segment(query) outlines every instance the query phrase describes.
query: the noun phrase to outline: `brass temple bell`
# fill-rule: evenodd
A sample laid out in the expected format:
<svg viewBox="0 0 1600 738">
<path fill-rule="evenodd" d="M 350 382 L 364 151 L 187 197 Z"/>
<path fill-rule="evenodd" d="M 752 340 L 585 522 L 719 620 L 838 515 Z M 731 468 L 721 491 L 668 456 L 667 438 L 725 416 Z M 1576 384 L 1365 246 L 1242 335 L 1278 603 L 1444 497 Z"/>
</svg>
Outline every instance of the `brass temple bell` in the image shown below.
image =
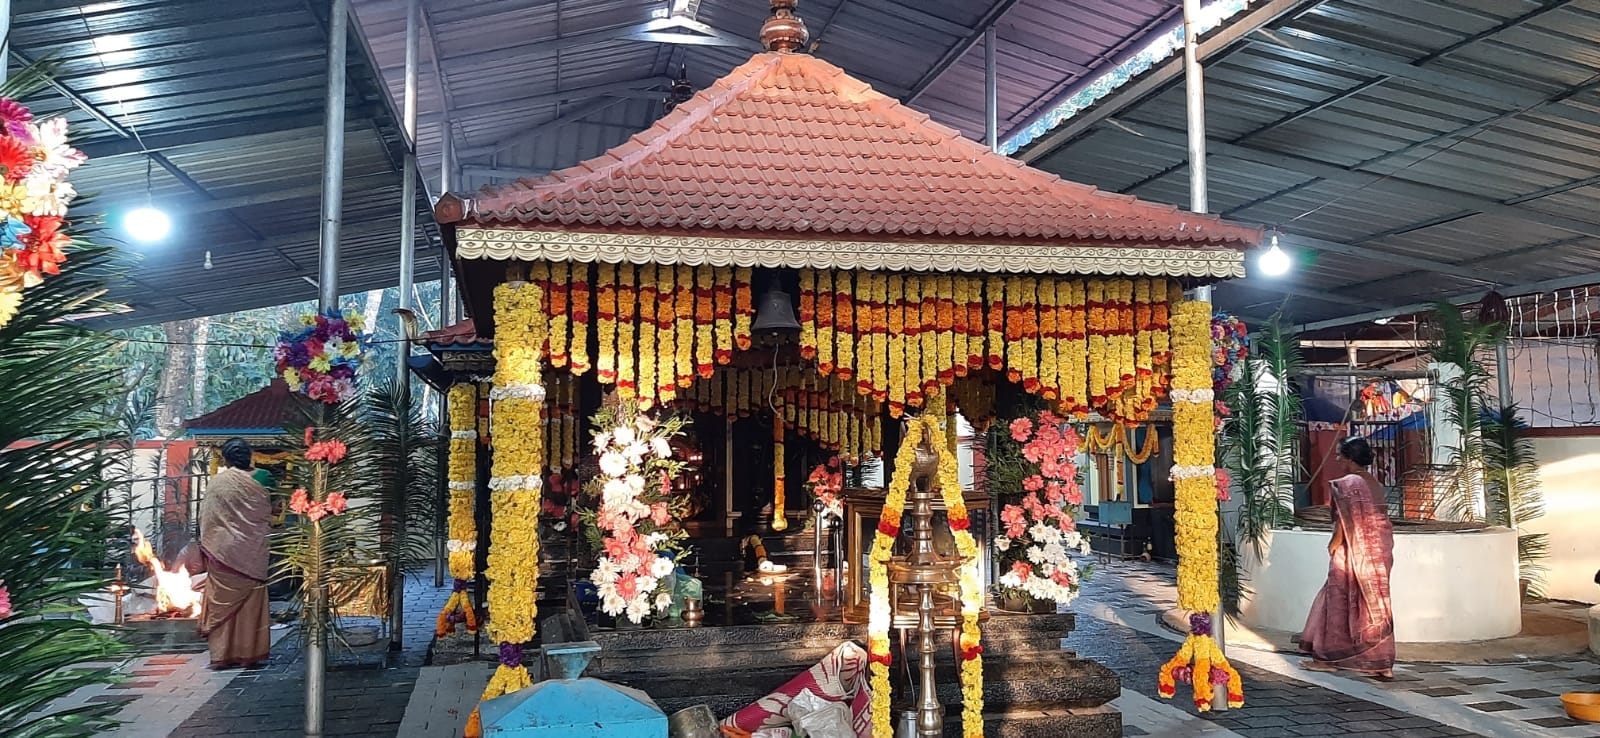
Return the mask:
<svg viewBox="0 0 1600 738">
<path fill-rule="evenodd" d="M 935 494 L 934 487 L 938 478 L 938 455 L 925 437 L 915 450 L 907 502 L 911 510 L 912 547 L 908 555 L 894 557 L 886 564 L 891 593 L 906 588 L 916 593 L 916 627 L 920 660 L 917 714 L 917 735 L 923 738 L 935 738 L 943 735 L 943 707 L 939 704 L 935 686 L 935 655 L 940 639 L 937 632 L 950 629 L 936 619 L 935 592 L 959 583 L 958 569 L 963 564 L 959 559 L 940 556 L 934 545 L 932 523 Z M 891 597 L 894 607 L 900 608 L 899 597 Z"/>
</svg>

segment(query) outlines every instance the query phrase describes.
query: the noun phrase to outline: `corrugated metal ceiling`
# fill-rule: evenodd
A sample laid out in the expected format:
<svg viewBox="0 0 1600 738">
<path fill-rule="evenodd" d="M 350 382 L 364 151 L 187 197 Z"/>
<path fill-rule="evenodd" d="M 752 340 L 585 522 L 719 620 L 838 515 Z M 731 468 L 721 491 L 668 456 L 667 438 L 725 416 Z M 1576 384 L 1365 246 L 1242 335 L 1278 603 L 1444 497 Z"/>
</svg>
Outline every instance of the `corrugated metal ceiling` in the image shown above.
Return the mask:
<svg viewBox="0 0 1600 738">
<path fill-rule="evenodd" d="M 173 217 L 173 234 L 158 244 L 127 243 L 128 277 L 112 285 L 111 297 L 131 306 L 132 312 L 99 321 L 106 326 L 152 323 L 314 298 L 320 198 L 328 6 L 299 0 L 259 0 L 249 3 L 143 0 L 73 3 L 50 0 L 18 0 L 12 3 L 11 68 L 45 57 L 59 64 L 56 84 L 26 101 L 37 115 L 66 114 L 77 145 L 92 157 L 72 178 L 79 191 L 97 196 L 95 202 L 75 211 L 79 217 L 104 216 L 107 237 L 118 238 L 120 213 L 144 203 L 148 166 L 151 200 Z M 394 110 L 359 37 L 350 44 L 342 291 L 349 293 L 396 283 L 401 142 Z M 418 279 L 437 276 L 437 261 L 429 250 L 418 262 Z M 437 241 L 431 217 L 423 216 L 419 246 Z M 213 268 L 204 270 L 205 252 L 211 251 Z M 416 205 L 426 213 L 425 196 Z"/>
<path fill-rule="evenodd" d="M 1600 153 L 1600 0 L 1519 0 L 1460 2 L 1433 0 L 1333 0 L 1317 3 L 1258 3 L 1289 8 L 1284 15 L 1206 60 L 1210 207 L 1228 217 L 1279 227 L 1305 267 L 1289 278 L 1253 277 L 1218 289 L 1221 306 L 1261 317 L 1282 306 L 1299 322 L 1313 322 L 1501 287 L 1547 286 L 1551 280 L 1600 280 Z M 1104 119 L 1073 131 L 1070 139 L 1021 151 L 1023 158 L 1070 179 L 1184 206 L 1188 201 L 1182 76 L 1146 96 L 1112 94 L 1088 112 Z"/>
</svg>

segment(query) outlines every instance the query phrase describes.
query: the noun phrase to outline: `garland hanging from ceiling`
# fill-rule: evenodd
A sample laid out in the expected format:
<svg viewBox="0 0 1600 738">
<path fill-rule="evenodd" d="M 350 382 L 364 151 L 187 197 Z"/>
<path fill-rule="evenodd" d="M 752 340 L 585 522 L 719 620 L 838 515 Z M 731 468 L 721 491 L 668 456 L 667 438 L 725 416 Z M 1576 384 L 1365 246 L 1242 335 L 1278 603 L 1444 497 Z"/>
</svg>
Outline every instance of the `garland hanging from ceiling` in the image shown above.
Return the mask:
<svg viewBox="0 0 1600 738">
<path fill-rule="evenodd" d="M 1164 278 L 1058 278 L 1051 276 L 923 274 L 801 269 L 799 279 L 800 354 L 824 377 L 835 379 L 857 395 L 885 404 L 896 418 L 908 407 L 922 407 L 927 397 L 984 368 L 1000 372 L 1065 413 L 1085 417 L 1091 412 L 1132 427 L 1145 421 L 1170 388 L 1169 305 L 1176 286 Z M 696 381 L 716 378 L 716 367 L 730 365 L 736 351 L 750 347 L 754 309 L 748 268 L 672 265 L 595 264 L 595 290 L 587 286 L 590 264 L 558 262 L 549 265 L 542 315 L 549 337 L 545 350 L 551 366 L 579 374 L 589 372 L 647 407 L 700 395 Z M 587 356 L 592 331 L 597 357 Z"/>
</svg>

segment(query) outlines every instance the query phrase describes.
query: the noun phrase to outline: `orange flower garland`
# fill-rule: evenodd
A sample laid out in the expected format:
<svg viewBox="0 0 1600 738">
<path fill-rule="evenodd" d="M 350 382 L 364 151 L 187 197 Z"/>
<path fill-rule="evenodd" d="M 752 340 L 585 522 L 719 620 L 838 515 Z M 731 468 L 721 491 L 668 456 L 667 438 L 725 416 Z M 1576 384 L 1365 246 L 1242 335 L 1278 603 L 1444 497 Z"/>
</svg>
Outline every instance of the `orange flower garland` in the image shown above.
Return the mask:
<svg viewBox="0 0 1600 738">
<path fill-rule="evenodd" d="M 857 317 L 854 309 L 859 283 L 852 279 L 852 272 L 837 272 L 835 285 L 836 301 L 834 312 L 835 332 L 837 339 L 837 346 L 835 354 L 835 364 L 836 372 L 841 380 L 849 381 L 854 377 L 856 370 L 854 349 L 856 340 L 856 323 Z"/>
<path fill-rule="evenodd" d="M 1059 399 L 1061 382 L 1059 375 L 1058 350 L 1059 331 L 1057 325 L 1057 292 L 1060 281 L 1053 279 L 1042 279 L 1038 285 L 1039 344 L 1039 375 L 1040 395 L 1047 400 Z"/>
<path fill-rule="evenodd" d="M 987 354 L 989 369 L 998 371 L 1004 367 L 1004 347 L 1006 346 L 1005 323 L 1006 278 L 1002 276 L 988 276 L 986 280 L 987 320 L 988 331 L 987 338 Z"/>
<path fill-rule="evenodd" d="M 816 335 L 816 359 L 817 371 L 824 376 L 831 374 L 834 368 L 834 315 L 836 290 L 834 288 L 835 271 L 830 270 L 817 275 L 817 285 L 815 329 Z"/>
<path fill-rule="evenodd" d="M 967 376 L 970 370 L 969 363 L 970 352 L 968 345 L 969 335 L 968 312 L 968 295 L 971 287 L 969 278 L 963 275 L 953 276 L 950 301 L 951 317 L 950 330 L 952 334 L 951 358 L 952 362 L 951 373 L 956 378 Z"/>
<path fill-rule="evenodd" d="M 624 400 L 635 398 L 636 383 L 634 350 L 636 319 L 639 297 L 635 284 L 635 269 L 632 265 L 624 264 L 617 267 L 619 277 L 617 286 L 615 308 L 617 329 L 616 334 L 617 355 L 616 360 L 618 390 Z"/>
<path fill-rule="evenodd" d="M 893 274 L 888 277 L 887 290 L 888 310 L 887 335 L 888 350 L 884 363 L 884 375 L 887 387 L 887 401 L 892 417 L 900 417 L 907 403 L 907 393 L 905 369 L 906 345 L 906 304 L 904 288 L 905 278 L 898 274 Z"/>
<path fill-rule="evenodd" d="M 922 277 L 920 288 L 921 307 L 920 334 L 920 344 L 921 363 L 919 387 L 924 397 L 933 394 L 939 385 L 938 380 L 940 365 L 937 307 L 939 296 L 937 288 L 937 278 L 933 276 Z"/>
<path fill-rule="evenodd" d="M 887 403 L 889 396 L 889 378 L 887 372 L 890 336 L 889 319 L 890 307 L 889 276 L 879 273 L 874 273 L 873 286 L 873 329 L 872 346 L 874 379 L 871 394 L 874 399 L 881 403 Z"/>
<path fill-rule="evenodd" d="M 657 349 L 654 358 L 656 362 L 656 393 L 658 401 L 664 404 L 673 402 L 676 398 L 677 343 L 682 337 L 676 335 L 677 267 L 662 265 L 657 270 L 657 287 L 658 303 L 656 315 Z"/>
<path fill-rule="evenodd" d="M 569 358 L 567 345 L 569 316 L 569 296 L 571 264 L 567 262 L 556 262 L 549 264 L 549 275 L 541 286 L 545 291 L 545 303 L 548 309 L 549 321 L 549 335 L 548 340 L 550 365 L 557 367 L 566 367 Z"/>
<path fill-rule="evenodd" d="M 695 286 L 694 290 L 695 308 L 694 322 L 695 332 L 695 373 L 702 379 L 710 379 L 715 369 L 713 345 L 714 309 L 714 289 L 712 281 L 712 267 L 703 265 L 695 268 Z"/>
<path fill-rule="evenodd" d="M 1067 323 L 1058 356 L 1063 365 L 1059 373 L 1063 383 L 1061 407 L 1064 413 L 1071 413 L 1081 418 L 1088 413 L 1090 394 L 1088 387 L 1089 381 L 1087 336 L 1087 310 L 1086 305 L 1087 285 L 1082 279 L 1065 282 L 1068 294 L 1064 301 L 1066 306 L 1065 315 Z"/>
<path fill-rule="evenodd" d="M 876 293 L 876 286 L 880 275 L 875 272 L 869 272 L 857 277 L 858 293 L 863 299 L 857 307 L 856 319 L 857 335 L 856 359 L 858 368 L 855 388 L 857 395 L 871 395 L 876 381 L 876 365 L 877 359 L 874 348 L 878 307 L 878 297 Z"/>
<path fill-rule="evenodd" d="M 774 461 L 774 495 L 772 529 L 781 532 L 788 528 L 785 510 L 785 448 L 784 443 L 785 427 L 781 418 L 775 415 L 773 427 Z"/>
</svg>

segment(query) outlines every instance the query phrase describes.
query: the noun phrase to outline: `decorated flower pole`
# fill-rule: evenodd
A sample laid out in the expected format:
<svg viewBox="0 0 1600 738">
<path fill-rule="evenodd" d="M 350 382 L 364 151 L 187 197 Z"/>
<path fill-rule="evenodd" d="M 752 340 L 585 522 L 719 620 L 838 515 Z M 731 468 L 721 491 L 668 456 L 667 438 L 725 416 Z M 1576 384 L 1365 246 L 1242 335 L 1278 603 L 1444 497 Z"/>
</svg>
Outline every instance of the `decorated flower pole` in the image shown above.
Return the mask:
<svg viewBox="0 0 1600 738">
<path fill-rule="evenodd" d="M 499 645 L 499 664 L 483 694 L 484 701 L 520 690 L 532 683 L 523 661 L 523 647 L 535 637 L 539 567 L 538 530 L 545 449 L 543 410 L 542 353 L 548 335 L 555 353 L 555 326 L 540 319 L 546 307 L 544 288 L 552 282 L 548 264 L 535 264 L 531 281 L 515 280 L 495 287 L 496 365 L 492 393 L 491 434 L 494 450 L 490 484 L 493 527 L 487 575 L 491 585 L 487 595 L 490 634 Z M 482 736 L 479 712 L 475 709 L 469 719 L 466 735 Z"/>
<path fill-rule="evenodd" d="M 1159 670 L 1158 691 L 1164 697 L 1174 697 L 1177 682 L 1191 682 L 1196 706 L 1201 712 L 1212 709 L 1216 688 L 1225 687 L 1228 707 L 1243 706 L 1243 697 L 1239 674 L 1229 663 L 1213 634 L 1214 614 L 1219 608 L 1217 486 L 1215 475 L 1214 408 L 1211 368 L 1211 308 L 1206 302 L 1188 301 L 1176 304 L 1172 320 L 1174 387 L 1170 394 L 1173 405 L 1175 514 L 1178 555 L 1178 607 L 1190 612 L 1190 634 L 1177 654 Z"/>
<path fill-rule="evenodd" d="M 295 533 L 288 559 L 303 583 L 301 597 L 306 656 L 306 735 L 322 735 L 322 702 L 325 671 L 326 611 L 328 600 L 323 519 L 346 511 L 345 493 L 329 489 L 328 471 L 346 457 L 346 445 L 335 438 L 319 442 L 314 438 L 319 428 L 327 428 L 330 409 L 356 397 L 356 378 L 364 360 L 363 317 L 358 313 L 327 312 L 302 316 L 299 328 L 281 333 L 274 351 L 277 371 L 291 389 L 317 401 L 310 426 L 306 429 L 304 459 L 310 466 L 310 486 L 296 489 L 290 499 L 290 510 L 300 516 L 303 528 Z"/>
<path fill-rule="evenodd" d="M 67 208 L 77 193 L 66 177 L 87 159 L 85 155 L 68 145 L 67 120 L 62 116 L 35 123 L 30 110 L 14 100 L 0 97 L 0 328 L 8 324 L 17 313 L 26 289 L 39 285 L 48 276 L 58 274 L 67 257 L 65 250 L 71 241 L 64 228 Z"/>
<path fill-rule="evenodd" d="M 475 522 L 475 501 L 477 470 L 477 418 L 478 386 L 471 382 L 452 385 L 447 394 L 449 437 L 447 470 L 448 502 L 447 534 L 448 568 L 453 581 L 452 594 L 437 616 L 435 634 L 441 639 L 454 631 L 457 624 L 463 624 L 469 634 L 478 630 L 475 607 L 470 594 L 470 585 L 475 576 L 475 556 L 477 537 Z"/>
</svg>

